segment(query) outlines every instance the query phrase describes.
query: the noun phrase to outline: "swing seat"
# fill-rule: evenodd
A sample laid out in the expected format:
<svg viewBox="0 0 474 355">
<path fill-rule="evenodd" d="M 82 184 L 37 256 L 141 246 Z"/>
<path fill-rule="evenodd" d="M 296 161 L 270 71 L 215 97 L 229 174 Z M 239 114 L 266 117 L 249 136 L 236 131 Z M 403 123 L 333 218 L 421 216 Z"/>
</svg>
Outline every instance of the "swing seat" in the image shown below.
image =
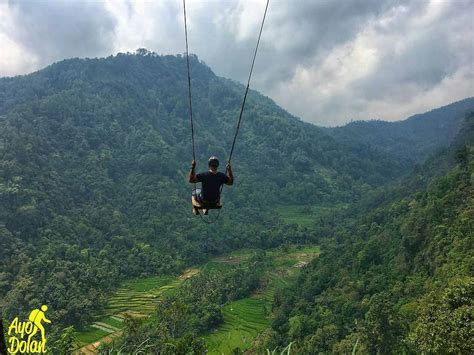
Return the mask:
<svg viewBox="0 0 474 355">
<path fill-rule="evenodd" d="M 199 202 L 193 195 L 192 197 L 192 204 L 195 209 L 199 210 L 208 209 L 206 210 L 213 209 L 221 209 L 222 207 L 222 203 L 221 205 L 220 200 L 215 201 L 203 202 Z"/>
</svg>

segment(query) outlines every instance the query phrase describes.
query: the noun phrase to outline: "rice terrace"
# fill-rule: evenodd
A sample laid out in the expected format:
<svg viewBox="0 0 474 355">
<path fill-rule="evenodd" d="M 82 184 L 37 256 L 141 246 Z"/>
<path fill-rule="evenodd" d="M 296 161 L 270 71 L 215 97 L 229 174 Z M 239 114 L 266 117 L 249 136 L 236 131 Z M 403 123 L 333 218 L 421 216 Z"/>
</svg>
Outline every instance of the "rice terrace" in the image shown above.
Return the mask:
<svg viewBox="0 0 474 355">
<path fill-rule="evenodd" d="M 243 351 L 249 349 L 259 334 L 269 327 L 269 315 L 275 290 L 286 285 L 288 281 L 296 277 L 301 268 L 319 254 L 319 246 L 292 246 L 287 248 L 269 251 L 265 252 L 272 262 L 272 267 L 266 273 L 260 289 L 249 297 L 231 302 L 223 306 L 222 311 L 224 322 L 218 327 L 202 335 L 209 349 L 209 354 L 216 354 L 229 353 L 235 348 L 239 348 Z M 199 273 L 230 268 L 246 260 L 258 251 L 251 249 L 242 249 L 224 256 L 217 257 L 199 267 L 186 269 L 179 277 L 163 276 L 147 277 L 124 282 L 108 300 L 102 315 L 91 324 L 75 332 L 79 347 L 74 353 L 79 354 L 95 354 L 99 346 L 104 343 L 110 343 L 116 338 L 120 337 L 126 318 L 153 317 L 156 301 L 162 296 L 173 293 L 175 289 L 188 279 Z"/>
<path fill-rule="evenodd" d="M 0 0 L 0 333 L 0 354 L 34 353 L 88 355 L 189 354 L 237 355 L 390 354 L 474 354 L 474 0 L 345 0 L 302 0 L 297 2 L 266 0 L 191 1 L 69 0 Z"/>
</svg>

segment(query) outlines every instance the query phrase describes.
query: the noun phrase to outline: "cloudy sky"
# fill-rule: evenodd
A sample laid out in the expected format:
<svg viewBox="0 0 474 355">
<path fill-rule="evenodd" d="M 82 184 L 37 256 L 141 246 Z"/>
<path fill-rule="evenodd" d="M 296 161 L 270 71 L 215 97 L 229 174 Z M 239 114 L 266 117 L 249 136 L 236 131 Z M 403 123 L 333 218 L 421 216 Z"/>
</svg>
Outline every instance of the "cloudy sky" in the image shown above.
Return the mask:
<svg viewBox="0 0 474 355">
<path fill-rule="evenodd" d="M 271 0 L 252 83 L 252 87 L 273 99 L 290 112 L 307 121 L 326 126 L 340 125 L 352 119 L 375 119 L 396 120 L 474 95 L 474 0 Z M 61 59 L 73 57 L 99 57 L 144 47 L 161 54 L 184 53 L 182 0 L 17 0 L 0 0 L 0 76 L 10 76 L 32 72 Z M 190 51 L 195 53 L 219 75 L 245 82 L 266 0 L 187 0 Z"/>
</svg>

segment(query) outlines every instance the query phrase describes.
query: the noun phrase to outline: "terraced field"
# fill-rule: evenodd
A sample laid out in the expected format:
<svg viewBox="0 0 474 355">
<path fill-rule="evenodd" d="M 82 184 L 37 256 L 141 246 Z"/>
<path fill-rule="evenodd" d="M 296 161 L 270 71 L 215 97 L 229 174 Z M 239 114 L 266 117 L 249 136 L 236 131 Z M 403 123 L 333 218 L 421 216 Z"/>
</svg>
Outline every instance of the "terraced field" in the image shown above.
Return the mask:
<svg viewBox="0 0 474 355">
<path fill-rule="evenodd" d="M 209 354 L 230 354 L 233 349 L 238 347 L 244 350 L 250 347 L 255 337 L 269 325 L 265 312 L 265 298 L 260 296 L 243 299 L 233 302 L 223 307 L 222 311 L 224 318 L 224 324 L 215 331 L 208 334 L 204 337 L 209 347 Z"/>
<path fill-rule="evenodd" d="M 152 277 L 129 281 L 125 282 L 109 299 L 105 308 L 104 314 L 100 317 L 92 324 L 77 332 L 76 336 L 79 341 L 80 349 L 77 353 L 90 354 L 94 354 L 96 349 L 101 341 L 109 341 L 113 338 L 119 336 L 126 316 L 139 317 L 144 317 L 149 315 L 153 312 L 157 298 L 168 293 L 173 292 L 174 288 L 180 284 L 187 278 L 199 271 L 196 269 L 190 269 L 178 278 L 166 277 Z"/>
<path fill-rule="evenodd" d="M 165 277 L 152 277 L 145 279 L 126 283 L 116 291 L 115 295 L 109 299 L 106 308 L 106 313 L 111 314 L 116 314 L 126 312 L 135 312 L 149 314 L 153 312 L 155 305 L 155 300 L 162 295 L 174 289 L 177 285 L 181 284 L 182 280 Z"/>
<path fill-rule="evenodd" d="M 325 218 L 336 211 L 347 208 L 347 204 L 337 204 L 333 205 L 309 206 L 290 205 L 278 206 L 275 208 L 285 223 L 293 224 L 297 224 L 305 227 L 309 227 L 313 226 L 317 223 L 319 219 Z"/>
<path fill-rule="evenodd" d="M 297 276 L 301 267 L 302 267 L 313 258 L 319 254 L 319 247 L 315 246 L 303 247 L 305 248 L 291 249 L 285 252 L 279 251 L 271 251 L 266 253 L 274 257 L 274 268 L 266 276 L 266 287 L 250 297 L 233 302 L 223 307 L 222 311 L 224 318 L 224 322 L 221 326 L 205 335 L 204 338 L 208 346 L 209 354 L 230 354 L 234 348 L 239 348 L 244 351 L 251 347 L 254 340 L 269 324 L 267 313 L 271 306 L 276 290 L 285 286 L 293 278 Z"/>
<path fill-rule="evenodd" d="M 239 265 L 243 261 L 247 259 L 256 252 L 255 250 L 249 249 L 244 249 L 236 251 L 224 256 L 217 257 L 211 260 L 204 264 L 199 268 L 201 272 L 207 272 L 217 270 L 221 270 L 231 268 L 235 265 Z"/>
<path fill-rule="evenodd" d="M 306 263 L 319 254 L 319 248 L 315 246 L 308 246 L 301 248 L 292 247 L 286 250 L 275 250 L 266 252 L 273 260 L 273 268 L 267 273 L 265 286 L 260 290 L 250 297 L 226 304 L 222 309 L 224 322 L 220 327 L 205 335 L 204 338 L 208 345 L 210 354 L 229 354 L 233 349 L 238 347 L 243 350 L 249 349 L 256 336 L 269 326 L 267 311 L 270 307 L 277 289 L 285 286 L 299 271 Z M 76 333 L 81 347 L 76 353 L 89 355 L 96 353 L 96 349 L 101 343 L 110 341 L 115 337 L 120 336 L 124 320 L 127 315 L 134 317 L 146 317 L 153 313 L 156 301 L 160 297 L 172 292 L 186 279 L 200 272 L 230 268 L 249 258 L 256 251 L 251 249 L 243 249 L 226 255 L 215 258 L 197 268 L 188 269 L 179 277 L 152 277 L 128 281 L 124 283 L 109 299 L 102 315 L 92 324 Z"/>
</svg>

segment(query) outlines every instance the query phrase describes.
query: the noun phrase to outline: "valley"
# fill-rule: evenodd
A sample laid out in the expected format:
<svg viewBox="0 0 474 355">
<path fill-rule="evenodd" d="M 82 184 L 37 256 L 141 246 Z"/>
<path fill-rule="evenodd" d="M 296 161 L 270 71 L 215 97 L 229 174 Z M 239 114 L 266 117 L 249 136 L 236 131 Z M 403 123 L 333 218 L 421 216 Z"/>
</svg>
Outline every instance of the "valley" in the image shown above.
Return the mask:
<svg viewBox="0 0 474 355">
<path fill-rule="evenodd" d="M 101 58 L 63 60 L 28 75 L 0 79 L 0 312 L 6 322 L 43 304 L 48 306 L 48 344 L 57 354 L 81 350 L 89 355 L 100 350 L 108 354 L 141 352 L 143 345 L 157 353 L 226 353 L 248 349 L 258 352 L 280 351 L 291 344 L 295 354 L 350 353 L 357 342 L 359 353 L 441 353 L 473 353 L 472 329 L 467 329 L 474 308 L 473 245 L 474 98 L 469 97 L 398 122 L 359 121 L 335 128 L 323 128 L 300 120 L 257 91 L 250 90 L 242 127 L 232 161 L 236 184 L 224 189 L 222 213 L 218 222 L 208 226 L 191 215 L 188 175 L 192 149 L 188 121 L 186 61 L 181 55 L 160 55 L 144 50 Z M 244 85 L 218 76 L 198 56 L 191 56 L 195 109 L 197 170 L 204 171 L 209 156 L 216 155 L 224 162 L 230 147 Z M 441 330 L 434 337 L 429 330 L 433 328 Z"/>
<path fill-rule="evenodd" d="M 319 246 L 291 246 L 284 250 L 270 250 L 265 253 L 273 262 L 273 267 L 265 273 L 261 288 L 249 297 L 228 303 L 222 309 L 224 320 L 220 326 L 203 335 L 208 347 L 210 354 L 216 354 L 229 353 L 235 348 L 246 350 L 250 348 L 254 339 L 269 326 L 269 317 L 274 294 L 276 290 L 286 285 L 298 275 L 300 269 L 304 267 L 310 260 L 319 255 Z M 204 264 L 197 267 L 188 269 L 177 277 L 149 277 L 124 282 L 108 300 L 107 305 L 102 315 L 93 323 L 76 332 L 75 336 L 78 340 L 79 349 L 74 352 L 77 354 L 95 354 L 101 343 L 109 343 L 121 335 L 126 317 L 138 318 L 145 317 L 153 317 L 157 299 L 171 293 L 184 282 L 198 273 L 216 269 L 231 268 L 248 259 L 257 250 L 249 249 L 242 249 L 223 256 L 217 257 Z"/>
</svg>

